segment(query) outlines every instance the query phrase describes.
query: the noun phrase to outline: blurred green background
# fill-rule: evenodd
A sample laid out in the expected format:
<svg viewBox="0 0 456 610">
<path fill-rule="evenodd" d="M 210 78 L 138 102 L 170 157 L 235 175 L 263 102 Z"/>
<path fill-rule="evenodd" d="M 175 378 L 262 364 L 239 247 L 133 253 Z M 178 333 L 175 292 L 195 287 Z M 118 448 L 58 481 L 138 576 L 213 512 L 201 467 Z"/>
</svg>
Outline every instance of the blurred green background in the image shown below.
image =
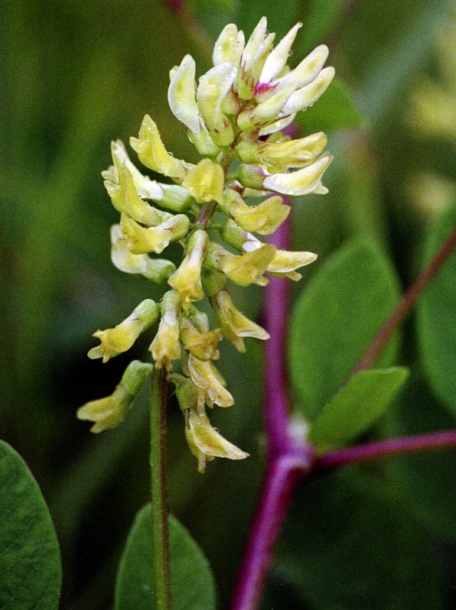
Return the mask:
<svg viewBox="0 0 456 610">
<path fill-rule="evenodd" d="M 456 192 L 456 35 L 449 0 L 250 0 L 191 0 L 184 19 L 159 0 L 124 2 L 117 0 L 3 0 L 0 9 L 0 304 L 3 317 L 0 327 L 0 433 L 27 461 L 48 501 L 62 547 L 64 582 L 62 608 L 75 610 L 110 608 L 118 558 L 135 513 L 148 499 L 147 413 L 144 394 L 122 427 L 95 438 L 74 413 L 85 401 L 110 394 L 132 356 L 144 358 L 148 340 L 106 365 L 86 359 L 94 330 L 116 325 L 145 297 L 159 298 L 160 289 L 117 271 L 110 263 L 109 226 L 118 220 L 99 177 L 110 162 L 110 140 L 135 135 L 146 111 L 156 120 L 168 149 L 181 158 L 195 160 L 195 153 L 167 107 L 168 72 L 188 52 L 195 57 L 200 74 L 210 67 L 209 49 L 220 29 L 231 20 L 249 34 L 262 15 L 268 16 L 270 30 L 282 37 L 297 20 L 303 22 L 291 63 L 322 41 L 331 47 L 330 63 L 351 88 L 364 125 L 346 130 L 336 100 L 321 118 L 317 106 L 300 120 L 305 133 L 333 126 L 329 148 L 337 158 L 327 175 L 328 197 L 309 197 L 295 204 L 293 223 L 296 248 L 318 252 L 319 260 L 294 289 L 296 295 L 332 251 L 352 236 L 364 234 L 380 241 L 392 257 L 403 284 L 408 285 L 421 266 L 422 242 L 433 219 Z M 171 510 L 187 525 L 206 553 L 215 571 L 221 608 L 226 607 L 254 503 L 262 467 L 260 347 L 251 341 L 245 356 L 226 348 L 220 363 L 236 401 L 235 409 L 213 415 L 223 434 L 251 454 L 250 459 L 237 463 L 216 462 L 201 477 L 185 443 L 179 409 L 170 406 L 169 459 Z M 443 513 L 418 508 L 416 530 L 401 516 L 405 539 L 426 559 L 413 574 L 427 577 L 429 600 L 421 606 L 414 596 L 381 606 L 381 586 L 378 608 L 451 608 L 455 560 L 451 545 L 455 542 L 454 503 Z M 308 592 L 333 588 L 336 565 L 350 582 L 350 570 L 331 554 L 326 565 L 321 547 L 339 538 L 339 527 L 327 521 L 325 531 L 310 544 L 318 558 L 307 572 L 316 576 L 308 589 L 294 585 L 283 561 L 273 573 L 263 608 L 359 608 L 363 605 L 338 605 Z M 330 487 L 319 481 L 303 501 L 310 515 L 300 531 L 304 544 L 326 503 L 348 506 L 361 484 L 331 476 Z M 451 425 L 451 418 L 417 381 L 413 388 L 416 411 L 435 403 L 431 416 L 414 421 L 413 428 L 435 429 Z M 245 295 L 235 291 L 236 304 L 248 315 L 258 316 L 261 294 L 255 288 Z M 419 465 L 433 477 L 437 471 L 455 474 L 453 453 Z M 390 462 L 383 475 L 407 487 L 411 474 Z M 415 363 L 413 329 L 407 327 L 404 358 Z M 436 561 L 412 537 L 426 530 Z M 366 528 L 372 520 L 365 505 L 354 502 Z M 377 553 L 388 562 L 390 553 L 404 554 L 402 545 Z M 437 493 L 445 493 L 455 482 L 447 475 Z M 421 504 L 414 487 L 403 503 Z M 402 428 L 395 419 L 390 430 Z M 411 399 L 403 409 L 410 413 Z M 347 118 L 347 127 L 358 121 Z"/>
</svg>

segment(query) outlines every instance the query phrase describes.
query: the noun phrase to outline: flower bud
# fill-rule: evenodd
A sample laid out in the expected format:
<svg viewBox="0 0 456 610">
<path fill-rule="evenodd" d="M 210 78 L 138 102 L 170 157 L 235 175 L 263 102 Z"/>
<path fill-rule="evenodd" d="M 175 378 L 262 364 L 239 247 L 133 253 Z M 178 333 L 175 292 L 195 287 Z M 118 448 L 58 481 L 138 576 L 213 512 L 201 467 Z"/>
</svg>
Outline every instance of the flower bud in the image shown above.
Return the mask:
<svg viewBox="0 0 456 610">
<path fill-rule="evenodd" d="M 236 460 L 245 459 L 249 455 L 225 439 L 217 430 L 212 427 L 208 418 L 204 411 L 200 413 L 190 409 L 185 412 L 186 416 L 186 438 L 191 451 L 198 460 L 198 471 L 204 474 L 206 462 L 211 461 L 216 457 L 221 457 Z"/>
<path fill-rule="evenodd" d="M 280 42 L 271 52 L 266 59 L 260 78 L 260 83 L 269 83 L 282 72 L 286 65 L 290 54 L 291 48 L 296 36 L 298 30 L 302 27 L 302 23 L 297 23 Z"/>
<path fill-rule="evenodd" d="M 98 330 L 92 335 L 100 340 L 100 345 L 93 348 L 88 352 L 88 358 L 93 359 L 102 358 L 104 364 L 112 357 L 114 357 L 130 349 L 135 342 L 139 335 L 155 322 L 159 315 L 159 306 L 152 299 L 146 299 L 138 305 L 130 315 L 125 320 L 115 327 L 103 331 Z"/>
<path fill-rule="evenodd" d="M 249 100 L 253 98 L 255 94 L 255 89 L 259 79 L 268 54 L 272 46 L 275 35 L 273 34 L 267 35 L 267 21 L 265 17 L 262 17 L 250 37 L 243 51 L 240 64 L 240 70 L 235 87 L 241 100 Z"/>
<path fill-rule="evenodd" d="M 259 154 L 261 161 L 271 173 L 285 172 L 287 169 L 292 168 L 304 167 L 311 164 L 324 149 L 327 142 L 327 138 L 325 134 L 321 132 L 313 135 L 295 140 L 289 140 L 281 142 L 266 143 L 259 147 Z"/>
<path fill-rule="evenodd" d="M 213 68 L 200 78 L 197 93 L 197 97 L 198 107 L 213 140 L 218 146 L 225 147 L 230 145 L 233 141 L 235 136 L 233 128 L 230 122 L 222 111 L 222 103 L 231 89 L 237 73 L 236 69 L 230 62 L 224 62 Z"/>
<path fill-rule="evenodd" d="M 149 280 L 159 284 L 164 283 L 175 270 L 175 266 L 172 262 L 165 259 L 153 259 L 144 254 L 132 254 L 128 249 L 127 244 L 127 240 L 122 231 L 120 225 L 113 225 L 111 228 L 111 240 L 112 244 L 111 253 L 111 260 L 115 267 L 121 271 L 128 273 L 142 276 Z"/>
<path fill-rule="evenodd" d="M 247 164 L 240 164 L 236 171 L 236 174 L 240 183 L 245 187 L 261 190 L 263 187 L 264 180 L 269 176 L 269 173 L 263 168 L 257 165 Z"/>
<path fill-rule="evenodd" d="M 155 362 L 156 369 L 164 366 L 168 371 L 172 371 L 172 361 L 181 357 L 181 349 L 179 341 L 179 296 L 176 290 L 172 290 L 165 293 L 162 300 L 161 307 L 161 319 L 157 333 L 149 349 Z"/>
<path fill-rule="evenodd" d="M 160 201 L 160 206 L 175 213 L 183 212 L 187 211 L 193 201 L 188 192 L 184 187 L 176 184 L 160 184 L 162 192 L 162 198 Z"/>
<path fill-rule="evenodd" d="M 313 104 L 324 93 L 334 77 L 336 71 L 331 66 L 322 70 L 314 80 L 307 85 L 295 91 L 289 98 L 283 107 L 281 114 L 281 116 L 289 115 L 304 110 Z"/>
<path fill-rule="evenodd" d="M 281 89 L 288 86 L 290 83 L 294 83 L 295 89 L 301 89 L 316 79 L 322 71 L 322 68 L 329 54 L 329 48 L 325 45 L 320 45 L 313 50 L 308 56 L 303 59 L 297 67 L 281 78 L 274 83 L 277 87 Z"/>
<path fill-rule="evenodd" d="M 309 166 L 291 173 L 278 173 L 268 176 L 263 183 L 263 187 L 271 191 L 294 196 L 299 196 L 314 192 L 319 192 L 318 188 L 321 184 L 322 177 L 325 171 L 332 161 L 332 157 L 329 153 L 325 153 Z"/>
<path fill-rule="evenodd" d="M 90 432 L 98 433 L 104 430 L 115 427 L 122 422 L 130 409 L 134 400 L 143 386 L 152 370 L 152 365 L 135 360 L 130 363 L 125 371 L 119 384 L 111 395 L 107 397 L 89 402 L 77 410 L 77 419 L 94 422 Z"/>
<path fill-rule="evenodd" d="M 218 65 L 225 62 L 230 62 L 235 67 L 239 66 L 242 54 L 245 44 L 244 33 L 237 28 L 235 24 L 228 24 L 222 31 L 215 44 L 212 57 L 214 66 Z"/>
</svg>

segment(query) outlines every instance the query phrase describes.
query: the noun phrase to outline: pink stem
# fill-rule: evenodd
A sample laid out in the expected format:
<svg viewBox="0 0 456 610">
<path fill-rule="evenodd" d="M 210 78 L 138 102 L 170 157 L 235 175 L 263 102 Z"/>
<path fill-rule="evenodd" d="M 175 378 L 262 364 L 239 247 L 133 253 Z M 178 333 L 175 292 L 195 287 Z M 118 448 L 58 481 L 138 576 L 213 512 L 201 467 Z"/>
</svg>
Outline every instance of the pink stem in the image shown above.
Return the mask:
<svg viewBox="0 0 456 610">
<path fill-rule="evenodd" d="M 330 471 L 354 464 L 369 461 L 388 456 L 414 452 L 419 452 L 438 449 L 452 448 L 456 446 L 456 430 L 449 430 L 429 433 L 405 437 L 381 440 L 346 448 L 336 451 L 328 452 L 315 460 L 315 469 L 313 474 L 318 474 Z"/>
<path fill-rule="evenodd" d="M 289 288 L 287 279 L 271 277 L 265 292 L 264 311 L 264 324 L 271 337 L 265 346 L 264 379 L 264 416 L 267 444 L 267 454 L 266 469 L 252 527 L 238 577 L 231 608 L 235 610 L 253 610 L 258 606 L 269 568 L 273 559 L 273 553 L 296 486 L 309 471 L 313 455 L 313 448 L 301 440 L 295 439 L 290 430 L 287 385 L 286 362 L 286 334 L 289 306 Z M 290 240 L 288 223 L 284 223 L 272 236 L 270 242 L 280 249 L 287 249 Z"/>
<path fill-rule="evenodd" d="M 270 277 L 270 284 L 265 288 L 264 301 L 264 325 L 271 338 L 265 343 L 264 354 L 264 418 L 269 457 L 279 454 L 286 449 L 288 441 L 288 418 L 289 414 L 287 388 L 286 353 L 286 345 L 288 316 L 290 297 L 288 279 Z M 287 249 L 290 241 L 289 228 L 289 223 L 285 221 L 270 238 L 269 243 L 280 249 Z"/>
<path fill-rule="evenodd" d="M 239 573 L 238 579 L 231 606 L 232 610 L 254 610 L 259 604 L 264 585 L 273 557 L 274 549 L 290 505 L 294 490 L 307 471 L 309 464 L 305 459 L 291 456 L 280 456 L 271 460 L 267 468 L 256 513 Z"/>
</svg>

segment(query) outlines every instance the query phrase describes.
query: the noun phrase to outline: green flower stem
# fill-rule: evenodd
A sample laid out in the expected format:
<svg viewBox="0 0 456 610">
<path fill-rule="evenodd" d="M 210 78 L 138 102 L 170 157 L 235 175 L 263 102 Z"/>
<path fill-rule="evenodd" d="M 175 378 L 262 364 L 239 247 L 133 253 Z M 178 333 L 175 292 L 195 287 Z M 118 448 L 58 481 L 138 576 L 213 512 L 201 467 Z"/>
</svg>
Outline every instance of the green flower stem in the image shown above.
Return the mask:
<svg viewBox="0 0 456 610">
<path fill-rule="evenodd" d="M 167 373 L 164 368 L 158 370 L 155 368 L 152 374 L 152 388 L 150 406 L 150 439 L 151 443 L 150 454 L 151 480 L 152 510 L 152 537 L 154 553 L 154 572 L 153 577 L 157 610 L 172 610 L 169 547 L 168 516 L 168 494 L 166 464 L 166 417 L 168 386 Z"/>
</svg>

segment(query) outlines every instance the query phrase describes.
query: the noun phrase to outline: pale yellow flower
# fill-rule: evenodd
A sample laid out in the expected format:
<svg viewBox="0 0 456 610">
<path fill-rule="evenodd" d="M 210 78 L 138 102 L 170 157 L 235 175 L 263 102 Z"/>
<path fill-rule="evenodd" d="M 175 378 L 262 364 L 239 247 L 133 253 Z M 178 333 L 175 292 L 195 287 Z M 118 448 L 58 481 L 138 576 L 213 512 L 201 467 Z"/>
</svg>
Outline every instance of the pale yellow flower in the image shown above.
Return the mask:
<svg viewBox="0 0 456 610">
<path fill-rule="evenodd" d="M 192 380 L 194 384 L 204 390 L 209 401 L 210 402 L 222 407 L 228 407 L 234 404 L 234 400 L 229 391 L 225 389 L 226 382 L 211 361 L 203 361 L 190 354 L 188 360 L 188 369 Z"/>
<path fill-rule="evenodd" d="M 172 242 L 180 240 L 187 234 L 190 224 L 189 218 L 184 214 L 177 214 L 164 221 L 156 226 L 148 227 L 144 227 L 131 218 L 125 215 L 121 215 L 121 221 L 120 225 L 123 233 L 126 239 L 127 246 L 131 253 L 136 254 L 143 254 L 153 252 L 159 254 Z"/>
<path fill-rule="evenodd" d="M 124 373 L 120 382 L 112 394 L 108 397 L 88 402 L 77 410 L 77 419 L 94 422 L 90 432 L 98 433 L 110 428 L 113 428 L 123 421 L 131 407 L 137 395 L 146 381 L 152 369 L 152 365 L 140 362 L 135 360 L 130 363 Z"/>
<path fill-rule="evenodd" d="M 149 349 L 155 362 L 156 368 L 160 368 L 165 367 L 168 371 L 172 371 L 172 361 L 181 358 L 181 348 L 179 340 L 179 294 L 174 289 L 165 293 L 162 300 L 161 309 L 161 317 L 159 327 L 156 335 Z"/>
<path fill-rule="evenodd" d="M 182 184 L 195 199 L 199 203 L 206 203 L 212 201 L 221 202 L 225 178 L 222 167 L 218 164 L 214 163 L 207 158 L 200 161 L 193 169 L 189 171 L 185 179 Z"/>
<path fill-rule="evenodd" d="M 104 364 L 112 357 L 114 357 L 130 349 L 140 335 L 144 331 L 155 322 L 159 315 L 159 306 L 152 299 L 146 299 L 138 305 L 130 315 L 125 320 L 115 327 L 103 331 L 99 330 L 94 333 L 93 336 L 100 339 L 100 345 L 93 348 L 88 352 L 88 358 L 93 359 L 102 358 Z"/>
<path fill-rule="evenodd" d="M 265 340 L 269 339 L 269 335 L 263 328 L 252 321 L 242 314 L 234 305 L 228 291 L 224 290 L 220 290 L 211 300 L 213 307 L 216 321 L 222 333 L 236 348 L 240 352 L 245 352 L 244 338 L 249 337 L 261 340 Z"/>
<path fill-rule="evenodd" d="M 189 238 L 187 249 L 187 253 L 179 267 L 167 281 L 170 286 L 178 291 L 183 309 L 187 310 L 193 301 L 199 300 L 204 297 L 201 281 L 201 269 L 206 252 L 209 239 L 207 232 L 202 230 L 195 230 Z"/>
<path fill-rule="evenodd" d="M 186 427 L 185 431 L 188 444 L 192 453 L 198 460 L 198 471 L 204 474 L 206 463 L 217 457 L 227 458 L 233 460 L 238 460 L 247 458 L 249 454 L 243 451 L 225 439 L 211 424 L 205 412 L 197 412 L 192 409 L 185 411 L 186 421 Z"/>
<path fill-rule="evenodd" d="M 136 255 L 131 253 L 127 246 L 127 239 L 123 233 L 120 225 L 113 225 L 111 228 L 111 241 L 112 245 L 111 252 L 111 260 L 115 267 L 121 271 L 128 273 L 142 276 L 156 283 L 164 283 L 175 270 L 175 266 L 171 261 L 164 259 L 151 258 L 145 254 Z"/>
<path fill-rule="evenodd" d="M 191 165 L 177 159 L 168 153 L 162 141 L 156 124 L 149 115 L 146 114 L 141 125 L 138 138 L 130 137 L 130 145 L 137 153 L 139 158 L 144 165 L 152 170 L 172 178 L 181 179 L 185 177 L 187 169 L 191 167 Z"/>
</svg>

